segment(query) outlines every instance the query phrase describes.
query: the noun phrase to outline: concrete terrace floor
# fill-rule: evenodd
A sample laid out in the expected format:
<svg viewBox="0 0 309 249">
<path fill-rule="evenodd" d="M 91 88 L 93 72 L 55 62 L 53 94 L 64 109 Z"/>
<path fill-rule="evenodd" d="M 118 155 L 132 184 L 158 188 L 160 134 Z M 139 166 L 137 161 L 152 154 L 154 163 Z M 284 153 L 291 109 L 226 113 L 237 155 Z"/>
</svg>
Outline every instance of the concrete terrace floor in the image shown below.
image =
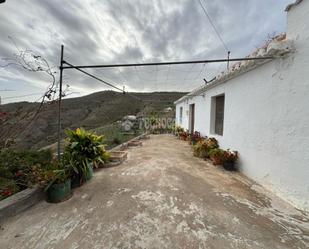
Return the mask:
<svg viewBox="0 0 309 249">
<path fill-rule="evenodd" d="M 43 201 L 17 216 L 11 218 L 1 225 L 0 234 L 0 248 L 62 249 L 111 248 L 265 248 L 309 248 L 309 216 L 296 210 L 284 202 L 268 193 L 256 184 L 240 174 L 227 172 L 201 159 L 193 158 L 190 146 L 186 143 L 168 135 L 156 135 L 145 141 L 142 147 L 130 149 L 128 160 L 120 166 L 97 171 L 93 179 L 88 183 L 74 191 L 74 196 L 68 201 L 58 204 L 50 204 Z"/>
</svg>

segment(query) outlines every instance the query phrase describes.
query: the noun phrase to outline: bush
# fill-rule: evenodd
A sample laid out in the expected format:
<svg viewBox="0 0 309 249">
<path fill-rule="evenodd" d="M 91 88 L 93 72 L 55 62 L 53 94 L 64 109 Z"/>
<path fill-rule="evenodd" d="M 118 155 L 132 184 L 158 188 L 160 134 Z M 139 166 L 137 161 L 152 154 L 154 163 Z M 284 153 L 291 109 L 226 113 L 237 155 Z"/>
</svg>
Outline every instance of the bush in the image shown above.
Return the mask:
<svg viewBox="0 0 309 249">
<path fill-rule="evenodd" d="M 2 200 L 20 191 L 20 189 L 14 180 L 9 179 L 1 177 L 0 178 L 0 200 Z"/>
<path fill-rule="evenodd" d="M 49 165 L 49 167 L 47 168 L 42 169 L 35 166 L 32 167 L 32 173 L 34 177 L 40 186 L 45 187 L 45 191 L 46 190 L 51 186 L 54 184 L 64 183 L 71 176 L 73 172 L 73 168 L 72 166 L 67 164 L 67 159 L 63 156 L 59 162 L 57 159 L 53 159 Z"/>
<path fill-rule="evenodd" d="M 224 161 L 224 153 L 225 151 L 219 148 L 214 148 L 209 151 L 209 156 L 211 160 L 212 160 L 214 165 L 222 165 Z"/>
<path fill-rule="evenodd" d="M 205 140 L 200 140 L 197 144 L 193 146 L 193 150 L 194 152 L 193 151 L 194 156 L 202 158 L 206 158 L 208 155 L 208 148 L 206 140 L 204 139 Z"/>
<path fill-rule="evenodd" d="M 20 152 L 11 150 L 2 150 L 0 153 L 0 173 L 1 177 L 12 180 L 14 180 L 20 189 L 24 189 L 36 183 L 35 179 L 33 177 L 32 171 L 32 167 L 36 165 L 36 166 L 40 168 L 44 168 L 48 167 L 52 159 L 52 155 L 51 151 L 24 151 Z"/>
<path fill-rule="evenodd" d="M 223 167 L 227 170 L 233 171 L 237 169 L 236 168 L 235 164 L 238 159 L 238 152 L 236 151 L 230 151 L 229 149 L 225 151 L 224 150 L 223 157 Z"/>
<path fill-rule="evenodd" d="M 236 151 L 230 151 L 229 149 L 225 151 L 224 150 L 223 158 L 224 162 L 236 162 L 238 159 L 238 152 Z"/>
<path fill-rule="evenodd" d="M 195 131 L 194 133 L 190 135 L 190 143 L 194 144 L 193 145 L 195 144 L 203 139 L 200 134 L 200 132 Z"/>
<path fill-rule="evenodd" d="M 41 170 L 49 168 L 52 159 L 52 155 L 51 151 L 14 151 L 9 149 L 5 149 L 0 152 L 0 199 L 3 199 L 15 193 L 33 185 L 38 183 L 36 175 L 36 171 L 41 171 Z"/>
<path fill-rule="evenodd" d="M 0 152 L 0 167 L 4 167 L 9 168 L 11 172 L 16 172 L 25 168 L 36 164 L 43 164 L 48 163 L 52 160 L 52 155 L 51 151 L 47 150 L 43 151 L 14 151 L 9 149 L 5 149 Z"/>
<path fill-rule="evenodd" d="M 207 145 L 207 146 L 209 149 L 209 150 L 217 148 L 219 148 L 218 141 L 214 138 L 208 138 L 206 139 Z"/>
<path fill-rule="evenodd" d="M 218 145 L 218 141 L 214 138 L 208 138 L 204 139 L 200 138 L 200 139 L 197 143 L 197 144 L 193 146 L 194 156 L 202 158 L 206 158 L 210 156 L 209 155 L 210 150 L 215 149 L 219 147 Z"/>
<path fill-rule="evenodd" d="M 175 125 L 173 125 L 173 128 L 172 128 L 175 135 L 179 135 L 179 133 L 184 132 L 184 130 L 181 126 Z"/>
<path fill-rule="evenodd" d="M 188 139 L 189 135 L 190 134 L 186 131 L 182 131 L 184 132 L 180 132 L 179 135 L 180 139 L 186 141 Z"/>
</svg>

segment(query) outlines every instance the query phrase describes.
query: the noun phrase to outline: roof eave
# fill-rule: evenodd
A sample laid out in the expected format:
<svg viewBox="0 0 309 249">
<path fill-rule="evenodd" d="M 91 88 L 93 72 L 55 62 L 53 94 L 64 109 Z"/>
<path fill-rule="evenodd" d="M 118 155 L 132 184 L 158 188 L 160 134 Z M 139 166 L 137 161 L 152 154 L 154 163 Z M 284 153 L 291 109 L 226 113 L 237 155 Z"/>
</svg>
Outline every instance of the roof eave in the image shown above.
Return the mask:
<svg viewBox="0 0 309 249">
<path fill-rule="evenodd" d="M 188 94 L 179 99 L 174 102 L 175 105 L 185 100 L 205 92 L 207 90 L 217 85 L 225 82 L 229 80 L 237 77 L 262 65 L 277 58 L 282 57 L 287 55 L 294 50 L 294 44 L 292 40 L 286 40 L 282 41 L 277 41 L 269 44 L 265 52 L 260 57 L 273 57 L 273 59 L 267 59 L 253 60 L 245 62 L 237 68 L 233 68 L 225 72 L 220 75 L 213 81 L 194 90 Z M 262 47 L 260 51 L 264 51 Z"/>
<path fill-rule="evenodd" d="M 288 12 L 293 8 L 302 2 L 304 0 L 295 0 L 297 1 L 293 3 L 288 5 L 285 10 L 287 12 Z"/>
</svg>

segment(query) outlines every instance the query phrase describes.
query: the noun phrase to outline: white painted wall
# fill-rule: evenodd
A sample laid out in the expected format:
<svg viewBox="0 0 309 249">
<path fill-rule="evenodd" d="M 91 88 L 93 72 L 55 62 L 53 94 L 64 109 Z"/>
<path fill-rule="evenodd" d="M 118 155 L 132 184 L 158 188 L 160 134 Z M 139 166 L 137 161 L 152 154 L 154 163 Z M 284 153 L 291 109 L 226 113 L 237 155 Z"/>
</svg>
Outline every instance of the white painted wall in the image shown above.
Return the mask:
<svg viewBox="0 0 309 249">
<path fill-rule="evenodd" d="M 288 12 L 288 25 L 287 38 L 295 40 L 296 52 L 283 59 L 277 59 L 226 82 L 207 90 L 204 97 L 192 97 L 188 102 L 184 101 L 176 105 L 178 110 L 180 105 L 184 107 L 183 128 L 189 128 L 186 113 L 189 104 L 194 103 L 196 108 L 195 130 L 199 131 L 204 135 L 216 137 L 222 148 L 236 150 L 240 153 L 239 169 L 258 182 L 272 190 L 284 199 L 304 210 L 309 210 L 309 18 L 309 1 L 304 1 Z M 225 93 L 225 109 L 224 132 L 223 136 L 214 136 L 210 131 L 211 97 Z"/>
</svg>

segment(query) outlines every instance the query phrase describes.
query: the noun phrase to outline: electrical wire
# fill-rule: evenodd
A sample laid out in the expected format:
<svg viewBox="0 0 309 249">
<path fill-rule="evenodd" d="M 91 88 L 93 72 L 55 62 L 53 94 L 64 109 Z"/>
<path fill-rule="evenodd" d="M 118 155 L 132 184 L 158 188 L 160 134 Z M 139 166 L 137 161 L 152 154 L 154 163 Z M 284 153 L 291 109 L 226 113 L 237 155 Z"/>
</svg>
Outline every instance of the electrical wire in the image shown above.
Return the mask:
<svg viewBox="0 0 309 249">
<path fill-rule="evenodd" d="M 117 90 L 118 90 L 124 94 L 128 94 L 127 95 L 132 97 L 140 101 L 144 101 L 142 99 L 136 96 L 135 96 L 132 94 L 123 90 L 116 86 L 106 81 L 101 79 L 96 76 L 94 76 L 94 75 L 87 72 L 77 67 L 76 67 L 69 63 L 65 61 L 64 60 L 64 64 L 66 64 L 85 74 L 99 81 L 100 82 L 104 83 L 104 84 L 109 86 Z"/>
<path fill-rule="evenodd" d="M 192 72 L 196 64 L 192 64 L 192 65 L 189 70 L 186 74 L 184 78 L 183 79 L 183 80 L 187 80 L 187 78 Z"/>
<path fill-rule="evenodd" d="M 227 46 L 223 39 L 218 30 L 207 11 L 206 7 L 202 4 L 202 0 L 198 0 L 201 7 L 203 11 L 209 22 L 213 28 L 219 39 L 223 45 L 227 53 L 228 52 L 230 51 Z M 206 6 L 205 0 L 204 3 Z"/>
<path fill-rule="evenodd" d="M 200 71 L 199 72 L 193 79 L 194 80 L 198 79 L 202 73 L 203 72 L 204 72 L 206 68 L 206 64 L 203 64 L 203 65 Z"/>
<path fill-rule="evenodd" d="M 97 80 L 102 83 L 111 87 L 124 93 L 125 93 L 124 90 L 116 86 L 101 79 L 81 69 L 77 67 L 76 67 L 69 63 L 65 61 L 64 63 L 70 66 L 83 73 Z"/>
</svg>

